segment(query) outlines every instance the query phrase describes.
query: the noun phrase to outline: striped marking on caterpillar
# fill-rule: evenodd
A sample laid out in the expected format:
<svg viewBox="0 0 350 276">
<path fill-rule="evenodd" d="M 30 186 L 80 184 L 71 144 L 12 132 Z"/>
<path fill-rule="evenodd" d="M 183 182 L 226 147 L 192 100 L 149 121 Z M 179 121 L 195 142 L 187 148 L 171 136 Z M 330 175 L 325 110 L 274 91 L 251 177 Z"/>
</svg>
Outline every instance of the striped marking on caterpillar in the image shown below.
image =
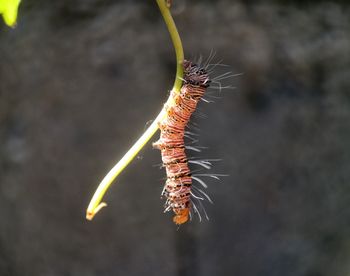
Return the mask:
<svg viewBox="0 0 350 276">
<path fill-rule="evenodd" d="M 197 180 L 191 173 L 188 165 L 189 161 L 185 152 L 186 147 L 184 141 L 185 135 L 185 129 L 189 121 L 192 114 L 196 109 L 198 102 L 203 96 L 211 81 L 208 74 L 205 69 L 189 61 L 183 61 L 184 73 L 184 83 L 178 95 L 173 92 L 169 95 L 173 98 L 174 105 L 166 107 L 167 116 L 158 124 L 161 131 L 160 138 L 157 142 L 153 143 L 153 147 L 161 150 L 161 153 L 163 165 L 166 169 L 167 179 L 161 196 L 166 196 L 165 211 L 172 210 L 175 214 L 173 220 L 175 224 L 179 225 L 188 221 L 192 206 L 196 212 L 199 213 L 197 207 L 191 202 L 191 197 L 198 198 L 191 190 L 192 186 L 192 179 Z M 200 190 L 206 198 L 210 198 L 204 192 Z"/>
</svg>

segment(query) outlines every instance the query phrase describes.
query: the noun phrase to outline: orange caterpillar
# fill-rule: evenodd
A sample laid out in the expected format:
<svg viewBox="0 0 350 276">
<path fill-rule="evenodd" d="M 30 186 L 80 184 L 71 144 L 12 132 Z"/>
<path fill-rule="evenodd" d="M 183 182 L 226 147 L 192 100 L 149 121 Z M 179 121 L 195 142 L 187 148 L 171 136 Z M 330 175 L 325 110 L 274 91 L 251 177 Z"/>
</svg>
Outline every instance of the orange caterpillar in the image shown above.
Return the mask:
<svg viewBox="0 0 350 276">
<path fill-rule="evenodd" d="M 161 196 L 166 196 L 165 211 L 173 210 L 175 214 L 173 219 L 174 223 L 178 225 L 187 222 L 190 215 L 192 191 L 191 193 L 192 179 L 191 172 L 188 166 L 188 160 L 185 151 L 184 139 L 185 133 L 185 129 L 193 112 L 196 110 L 197 104 L 204 94 L 211 81 L 205 69 L 189 61 L 183 61 L 184 73 L 184 83 L 179 94 L 171 92 L 171 96 L 174 99 L 175 105 L 167 108 L 168 114 L 164 120 L 159 123 L 159 127 L 161 131 L 160 139 L 152 145 L 161 151 L 163 165 L 166 169 L 167 179 Z"/>
</svg>

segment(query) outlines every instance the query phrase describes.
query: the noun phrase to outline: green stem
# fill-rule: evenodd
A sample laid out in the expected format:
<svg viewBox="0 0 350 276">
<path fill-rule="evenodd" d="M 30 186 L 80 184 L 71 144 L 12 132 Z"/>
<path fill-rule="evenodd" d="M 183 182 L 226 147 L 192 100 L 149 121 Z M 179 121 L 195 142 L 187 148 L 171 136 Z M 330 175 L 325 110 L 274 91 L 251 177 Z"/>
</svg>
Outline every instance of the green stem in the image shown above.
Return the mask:
<svg viewBox="0 0 350 276">
<path fill-rule="evenodd" d="M 162 109 L 154 121 L 144 133 L 119 161 L 109 172 L 104 178 L 99 185 L 93 196 L 87 209 L 86 216 L 87 220 L 92 220 L 95 215 L 102 208 L 106 206 L 107 203 L 101 202 L 104 195 L 110 186 L 116 178 L 134 158 L 138 153 L 152 137 L 158 129 L 158 123 L 164 119 L 168 115 L 164 107 Z M 168 3 L 164 0 L 156 0 L 169 32 L 176 52 L 177 68 L 175 82 L 172 91 L 179 93 L 182 85 L 183 73 L 183 66 L 182 66 L 184 58 L 182 43 L 175 24 L 170 12 Z M 169 106 L 174 104 L 172 96 L 171 95 L 164 106 Z"/>
<path fill-rule="evenodd" d="M 174 48 L 175 49 L 177 65 L 176 76 L 174 84 L 173 89 L 175 92 L 179 92 L 182 86 L 183 70 L 184 53 L 182 43 L 177 29 L 173 19 L 170 12 L 169 6 L 166 0 L 156 0 L 164 20 L 166 24 L 171 37 Z"/>
</svg>

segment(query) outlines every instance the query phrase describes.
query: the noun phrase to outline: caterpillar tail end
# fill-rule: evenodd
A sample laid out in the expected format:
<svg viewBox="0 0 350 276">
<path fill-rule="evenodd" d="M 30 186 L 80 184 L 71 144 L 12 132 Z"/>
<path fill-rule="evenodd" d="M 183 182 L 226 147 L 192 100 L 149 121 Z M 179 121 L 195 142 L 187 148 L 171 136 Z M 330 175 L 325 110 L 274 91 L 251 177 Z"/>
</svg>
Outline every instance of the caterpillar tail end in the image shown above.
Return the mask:
<svg viewBox="0 0 350 276">
<path fill-rule="evenodd" d="M 174 216 L 173 221 L 176 225 L 180 225 L 185 223 L 187 222 L 189 218 L 189 214 L 190 210 L 189 208 L 184 208 L 186 209 L 183 209 L 176 211 L 176 215 Z"/>
<path fill-rule="evenodd" d="M 107 206 L 108 205 L 104 202 L 101 203 L 96 207 L 91 210 L 88 207 L 86 214 L 86 218 L 87 220 L 91 221 L 94 217 L 102 208 Z"/>
</svg>

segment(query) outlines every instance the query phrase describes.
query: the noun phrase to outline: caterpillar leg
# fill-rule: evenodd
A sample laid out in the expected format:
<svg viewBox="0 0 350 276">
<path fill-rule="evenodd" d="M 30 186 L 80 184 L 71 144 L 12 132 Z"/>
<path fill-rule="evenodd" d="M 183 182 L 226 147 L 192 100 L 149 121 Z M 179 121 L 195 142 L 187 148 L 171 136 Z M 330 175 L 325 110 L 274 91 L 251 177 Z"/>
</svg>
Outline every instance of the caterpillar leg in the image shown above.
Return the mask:
<svg viewBox="0 0 350 276">
<path fill-rule="evenodd" d="M 173 219 L 174 223 L 178 225 L 182 224 L 188 221 L 189 217 L 190 208 L 186 208 L 184 209 L 180 209 L 175 211 L 176 214 Z"/>
</svg>

